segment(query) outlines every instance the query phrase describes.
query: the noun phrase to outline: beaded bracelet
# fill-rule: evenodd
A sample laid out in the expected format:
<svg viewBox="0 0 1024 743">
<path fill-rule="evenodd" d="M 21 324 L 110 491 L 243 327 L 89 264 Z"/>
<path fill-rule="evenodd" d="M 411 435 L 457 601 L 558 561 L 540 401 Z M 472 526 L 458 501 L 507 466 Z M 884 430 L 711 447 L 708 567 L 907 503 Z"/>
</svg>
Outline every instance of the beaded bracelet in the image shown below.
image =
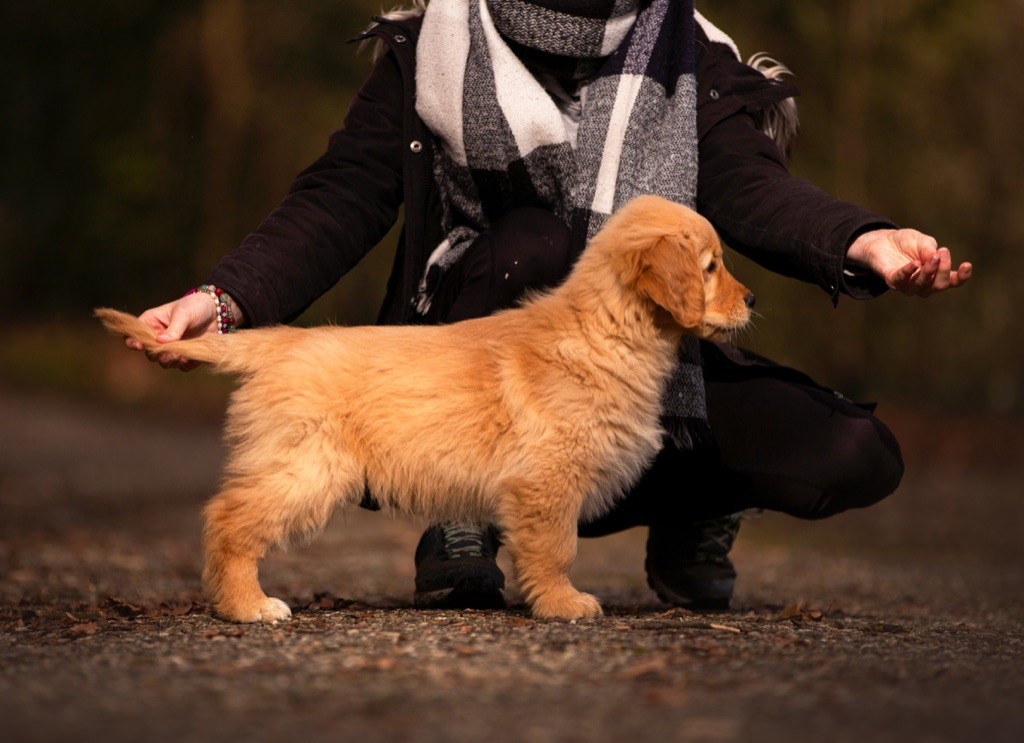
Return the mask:
<svg viewBox="0 0 1024 743">
<path fill-rule="evenodd" d="M 223 290 L 210 284 L 203 284 L 186 292 L 185 296 L 198 293 L 204 293 L 210 296 L 214 300 L 216 307 L 218 329 L 218 333 L 223 334 L 235 332 L 237 329 L 237 322 L 230 305 L 226 298 Z"/>
</svg>

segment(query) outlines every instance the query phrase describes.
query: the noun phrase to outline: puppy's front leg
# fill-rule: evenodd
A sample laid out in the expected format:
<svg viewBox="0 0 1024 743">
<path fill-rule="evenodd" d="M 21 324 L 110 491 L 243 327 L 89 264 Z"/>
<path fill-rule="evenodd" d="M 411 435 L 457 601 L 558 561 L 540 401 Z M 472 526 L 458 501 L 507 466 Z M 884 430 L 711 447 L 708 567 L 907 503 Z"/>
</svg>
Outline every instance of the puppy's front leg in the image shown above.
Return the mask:
<svg viewBox="0 0 1024 743">
<path fill-rule="evenodd" d="M 602 616 L 600 604 L 595 597 L 575 589 L 567 576 L 577 552 L 577 525 L 581 499 L 565 493 L 553 494 L 550 489 L 519 486 L 508 489 L 502 510 L 503 540 L 512 559 L 517 583 L 536 617 L 567 620 Z"/>
</svg>

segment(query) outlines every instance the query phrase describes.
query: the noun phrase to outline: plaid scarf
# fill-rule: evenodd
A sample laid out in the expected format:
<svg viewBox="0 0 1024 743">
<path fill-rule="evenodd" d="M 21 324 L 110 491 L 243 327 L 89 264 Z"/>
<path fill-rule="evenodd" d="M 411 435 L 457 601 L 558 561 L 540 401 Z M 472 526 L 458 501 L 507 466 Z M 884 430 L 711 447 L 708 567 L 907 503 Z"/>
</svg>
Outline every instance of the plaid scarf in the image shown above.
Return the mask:
<svg viewBox="0 0 1024 743">
<path fill-rule="evenodd" d="M 428 4 L 417 48 L 417 112 L 442 146 L 436 148 L 435 175 L 444 209 L 445 240 L 430 254 L 416 306 L 425 313 L 441 275 L 455 265 L 478 234 L 511 208 L 534 205 L 552 211 L 570 226 L 577 251 L 598 232 L 613 212 L 636 195 L 653 193 L 693 208 L 696 194 L 697 160 L 694 8 L 691 0 L 433 0 Z M 692 438 L 707 431 L 706 413 L 698 345 L 688 337 L 664 400 L 666 427 L 680 445 L 692 446 Z M 575 149 L 568 140 L 562 115 L 549 95 L 526 66 L 523 60 L 561 68 L 563 77 L 577 77 L 585 70 L 598 70 L 588 86 Z"/>
<path fill-rule="evenodd" d="M 595 77 L 605 59 L 617 49 L 635 23 L 642 1 L 638 0 L 540 0 L 533 2 L 518 0 L 486 0 L 495 27 L 515 54 L 532 70 L 542 70 L 562 79 L 583 80 Z"/>
</svg>

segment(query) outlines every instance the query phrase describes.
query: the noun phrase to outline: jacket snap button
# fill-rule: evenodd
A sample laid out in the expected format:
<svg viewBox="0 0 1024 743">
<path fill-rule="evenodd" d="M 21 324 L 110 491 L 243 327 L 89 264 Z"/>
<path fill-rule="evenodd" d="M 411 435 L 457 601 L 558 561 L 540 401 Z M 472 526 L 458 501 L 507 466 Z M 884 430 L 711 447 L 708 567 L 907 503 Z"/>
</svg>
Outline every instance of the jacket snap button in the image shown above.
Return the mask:
<svg viewBox="0 0 1024 743">
<path fill-rule="evenodd" d="M 409 146 L 410 150 L 414 153 L 418 153 L 422 151 L 423 147 L 422 143 L 417 140 L 413 140 Z"/>
<path fill-rule="evenodd" d="M 718 100 L 719 98 L 719 93 L 716 89 L 712 89 L 711 91 L 710 89 L 709 95 L 712 100 Z"/>
<path fill-rule="evenodd" d="M 404 43 L 407 41 L 407 37 L 405 35 L 401 34 L 397 34 L 394 36 L 394 40 L 398 43 Z"/>
</svg>

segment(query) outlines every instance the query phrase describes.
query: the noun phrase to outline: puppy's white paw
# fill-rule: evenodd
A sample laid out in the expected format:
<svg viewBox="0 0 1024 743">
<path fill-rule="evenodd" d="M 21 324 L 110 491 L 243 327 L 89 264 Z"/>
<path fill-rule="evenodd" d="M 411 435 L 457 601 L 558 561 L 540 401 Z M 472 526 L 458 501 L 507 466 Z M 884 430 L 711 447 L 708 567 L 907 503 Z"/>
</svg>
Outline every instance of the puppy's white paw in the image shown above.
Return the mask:
<svg viewBox="0 0 1024 743">
<path fill-rule="evenodd" d="M 216 612 L 222 617 L 233 622 L 244 623 L 251 623 L 262 622 L 271 623 L 287 619 L 292 616 L 291 610 L 285 602 L 279 599 L 263 596 L 262 598 L 248 602 L 242 605 L 222 603 L 216 606 Z"/>
<path fill-rule="evenodd" d="M 257 621 L 270 622 L 282 621 L 291 617 L 292 613 L 288 605 L 280 599 L 267 597 L 261 607 Z"/>
<path fill-rule="evenodd" d="M 577 619 L 596 619 L 604 615 L 599 601 L 592 595 L 573 590 L 569 591 L 554 591 L 538 596 L 532 607 L 532 613 L 534 617 L 542 619 L 572 620 Z"/>
</svg>

